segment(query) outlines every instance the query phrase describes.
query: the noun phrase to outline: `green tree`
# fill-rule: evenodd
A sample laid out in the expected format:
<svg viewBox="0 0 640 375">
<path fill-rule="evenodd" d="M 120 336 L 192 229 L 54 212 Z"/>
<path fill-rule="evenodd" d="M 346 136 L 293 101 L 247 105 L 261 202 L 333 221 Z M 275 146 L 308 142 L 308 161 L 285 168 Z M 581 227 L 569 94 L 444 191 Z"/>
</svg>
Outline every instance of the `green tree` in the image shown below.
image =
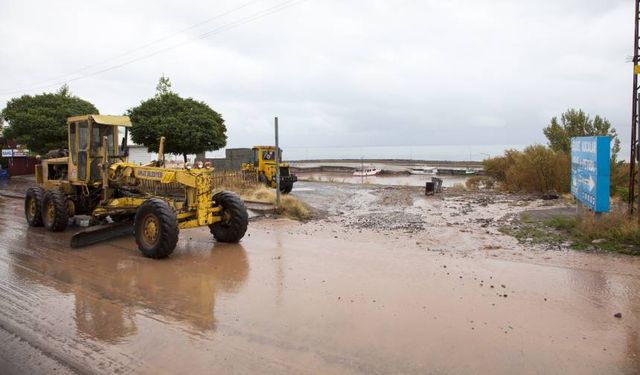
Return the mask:
<svg viewBox="0 0 640 375">
<path fill-rule="evenodd" d="M 71 94 L 68 86 L 64 85 L 56 93 L 45 93 L 33 96 L 27 95 L 11 99 L 1 113 L 2 118 L 8 123 L 8 127 L 4 129 L 3 136 L 7 139 L 13 139 L 19 144 L 26 146 L 30 151 L 42 154 L 54 149 L 67 147 L 67 137 L 66 122 L 68 117 L 87 114 L 99 114 L 98 109 L 91 103 Z"/>
<path fill-rule="evenodd" d="M 165 153 L 182 154 L 186 163 L 188 154 L 196 154 L 219 149 L 225 146 L 227 138 L 224 120 L 221 115 L 209 107 L 206 103 L 189 98 L 183 98 L 171 91 L 171 85 L 168 77 L 162 76 L 157 84 L 155 96 L 142 102 L 139 106 L 132 108 L 127 111 L 133 123 L 131 130 L 132 139 L 135 143 L 145 145 L 149 151 L 158 151 L 160 136 L 165 136 Z"/>
<path fill-rule="evenodd" d="M 557 117 L 553 117 L 550 123 L 543 131 L 549 142 L 549 147 L 555 151 L 560 151 L 570 153 L 571 149 L 571 137 L 583 136 L 610 135 L 612 138 L 612 148 L 611 157 L 614 164 L 617 160 L 617 155 L 621 150 L 620 142 L 617 133 L 608 120 L 597 115 L 592 119 L 582 110 L 570 109 L 562 114 L 559 122 Z"/>
</svg>

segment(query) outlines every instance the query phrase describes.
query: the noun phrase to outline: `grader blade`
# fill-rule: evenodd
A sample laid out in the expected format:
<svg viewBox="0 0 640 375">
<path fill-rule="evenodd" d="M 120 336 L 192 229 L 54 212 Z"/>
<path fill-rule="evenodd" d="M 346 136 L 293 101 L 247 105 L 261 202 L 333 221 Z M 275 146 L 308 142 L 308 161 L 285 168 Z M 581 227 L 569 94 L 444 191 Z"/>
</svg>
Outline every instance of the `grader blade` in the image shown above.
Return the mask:
<svg viewBox="0 0 640 375">
<path fill-rule="evenodd" d="M 75 248 L 87 246 L 119 237 L 126 235 L 133 235 L 133 221 L 125 221 L 111 224 L 99 225 L 93 226 L 76 233 L 71 240 L 71 247 Z"/>
</svg>

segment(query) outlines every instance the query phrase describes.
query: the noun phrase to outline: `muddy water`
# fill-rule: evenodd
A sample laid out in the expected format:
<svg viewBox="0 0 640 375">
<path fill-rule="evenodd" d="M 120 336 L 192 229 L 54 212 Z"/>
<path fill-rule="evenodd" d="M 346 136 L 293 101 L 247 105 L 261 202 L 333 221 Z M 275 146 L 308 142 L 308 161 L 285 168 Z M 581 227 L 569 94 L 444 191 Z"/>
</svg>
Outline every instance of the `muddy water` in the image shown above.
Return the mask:
<svg viewBox="0 0 640 375">
<path fill-rule="evenodd" d="M 345 228 L 341 223 L 319 222 L 300 224 L 284 220 L 252 221 L 248 235 L 239 245 L 214 244 L 207 230 L 184 230 L 174 256 L 162 262 L 141 257 L 132 238 L 72 251 L 67 245 L 72 231 L 56 234 L 25 227 L 20 200 L 0 201 L 0 355 L 0 373 L 132 373 L 155 374 L 190 373 L 527 373 L 597 374 L 636 373 L 640 370 L 640 263 L 635 258 L 564 254 L 551 264 L 534 252 L 529 262 L 518 259 L 516 247 L 498 253 L 500 257 L 484 256 L 483 250 L 467 256 L 441 251 L 430 251 L 413 238 Z M 621 320 L 612 316 L 622 311 Z"/>
<path fill-rule="evenodd" d="M 424 187 L 426 182 L 432 181 L 432 177 L 436 177 L 443 180 L 443 186 L 447 187 L 451 187 L 457 184 L 464 184 L 467 178 L 464 176 L 442 175 L 432 176 L 430 175 L 380 175 L 361 177 L 346 173 L 298 173 L 298 178 L 302 180 L 313 181 L 319 181 L 339 183 L 374 185 L 409 186 L 417 186 Z"/>
</svg>

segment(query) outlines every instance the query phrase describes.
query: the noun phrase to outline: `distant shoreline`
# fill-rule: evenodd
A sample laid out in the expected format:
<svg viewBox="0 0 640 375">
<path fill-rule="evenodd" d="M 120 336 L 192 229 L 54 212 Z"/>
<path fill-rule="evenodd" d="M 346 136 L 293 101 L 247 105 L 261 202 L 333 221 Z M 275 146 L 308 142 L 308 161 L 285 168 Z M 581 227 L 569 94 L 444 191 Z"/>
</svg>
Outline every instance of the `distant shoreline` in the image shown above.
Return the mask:
<svg viewBox="0 0 640 375">
<path fill-rule="evenodd" d="M 315 159 L 311 160 L 284 160 L 288 163 L 305 164 L 336 163 L 335 164 L 347 163 L 352 164 L 373 163 L 377 163 L 395 165 L 404 165 L 408 166 L 427 165 L 436 167 L 440 166 L 461 167 L 471 167 L 480 168 L 484 165 L 479 161 L 458 161 L 436 160 L 397 159 Z"/>
<path fill-rule="evenodd" d="M 481 162 L 441 161 L 437 161 L 394 159 L 327 159 L 321 160 L 288 161 L 291 167 L 292 172 L 297 173 L 336 173 L 340 174 L 345 173 L 351 174 L 363 165 L 373 165 L 381 170 L 380 175 L 410 175 L 409 168 L 413 167 L 424 166 L 433 167 L 438 170 L 437 175 L 467 175 L 466 171 L 469 169 L 475 171 L 471 174 L 484 174 L 484 169 Z"/>
</svg>

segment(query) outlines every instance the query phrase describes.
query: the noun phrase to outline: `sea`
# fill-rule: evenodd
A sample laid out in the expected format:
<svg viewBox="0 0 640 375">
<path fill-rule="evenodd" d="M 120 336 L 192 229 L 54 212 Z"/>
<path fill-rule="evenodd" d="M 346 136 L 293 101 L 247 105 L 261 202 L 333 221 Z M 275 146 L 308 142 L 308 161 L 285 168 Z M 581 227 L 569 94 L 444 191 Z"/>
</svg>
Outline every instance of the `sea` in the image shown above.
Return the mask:
<svg viewBox="0 0 640 375">
<path fill-rule="evenodd" d="M 390 159 L 413 160 L 444 161 L 481 161 L 487 158 L 503 155 L 504 151 L 510 149 L 523 150 L 527 145 L 427 145 L 423 146 L 373 146 L 351 147 L 283 147 L 283 159 L 291 161 L 314 160 L 359 159 Z"/>
</svg>

